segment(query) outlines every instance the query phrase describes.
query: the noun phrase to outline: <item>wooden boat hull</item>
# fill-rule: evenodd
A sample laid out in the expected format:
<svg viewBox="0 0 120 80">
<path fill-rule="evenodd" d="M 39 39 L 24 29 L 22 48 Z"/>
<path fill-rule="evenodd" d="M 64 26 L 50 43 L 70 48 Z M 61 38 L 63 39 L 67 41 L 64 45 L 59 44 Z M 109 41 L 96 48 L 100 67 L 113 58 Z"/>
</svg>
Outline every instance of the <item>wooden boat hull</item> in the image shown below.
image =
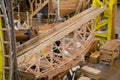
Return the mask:
<svg viewBox="0 0 120 80">
<path fill-rule="evenodd" d="M 59 6 L 60 4 L 59 8 L 60 6 L 60 16 L 63 17 L 68 14 L 75 12 L 75 14 L 76 14 L 83 11 L 89 7 L 90 7 L 90 0 L 60 0 Z M 54 13 L 58 14 L 58 4 L 57 0 L 50 0 L 49 3 L 49 13 Z"/>
<path fill-rule="evenodd" d="M 31 28 L 34 30 L 32 31 L 30 32 L 32 33 L 31 36 L 34 36 L 35 35 L 34 31 L 35 30 L 39 33 L 37 34 L 41 34 L 53 28 L 56 24 L 48 24 L 50 25 L 46 24 L 48 25 L 38 26 Z M 26 33 L 27 29 L 22 29 L 20 30 L 16 30 L 16 41 L 18 42 L 22 42 L 26 41 L 30 39 L 30 36 L 26 35 L 25 36 L 25 31 Z"/>
<path fill-rule="evenodd" d="M 63 16 L 72 12 L 76 10 L 77 6 L 78 6 L 79 0 L 60 0 L 60 15 Z M 53 9 L 57 9 L 57 1 L 56 0 L 52 0 L 53 5 Z M 57 10 L 56 11 L 57 13 Z"/>
<path fill-rule="evenodd" d="M 16 41 L 19 42 L 25 41 L 29 40 L 29 37 L 28 36 L 24 34 L 26 30 L 22 30 L 24 29 L 20 30 L 16 30 Z"/>
</svg>

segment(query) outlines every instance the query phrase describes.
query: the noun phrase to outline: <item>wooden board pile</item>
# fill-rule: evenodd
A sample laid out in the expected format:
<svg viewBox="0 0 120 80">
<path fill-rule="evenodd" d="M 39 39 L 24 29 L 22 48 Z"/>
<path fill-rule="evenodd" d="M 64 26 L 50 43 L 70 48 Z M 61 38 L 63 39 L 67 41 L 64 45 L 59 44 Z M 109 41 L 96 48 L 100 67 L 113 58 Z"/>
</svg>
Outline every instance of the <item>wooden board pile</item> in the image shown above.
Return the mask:
<svg viewBox="0 0 120 80">
<path fill-rule="evenodd" d="M 90 57 L 89 61 L 94 63 L 98 63 L 99 61 L 100 52 L 98 51 L 93 52 L 90 56 Z"/>
<path fill-rule="evenodd" d="M 112 65 L 115 59 L 119 57 L 120 51 L 120 41 L 118 40 L 110 40 L 112 41 L 108 41 L 100 47 L 100 63 L 106 63 Z"/>
<path fill-rule="evenodd" d="M 92 80 L 90 78 L 82 76 L 83 77 L 78 78 L 78 80 Z"/>
<path fill-rule="evenodd" d="M 90 67 L 86 66 L 82 67 L 82 74 L 93 79 L 97 80 L 102 78 L 102 75 L 100 70 Z"/>
</svg>

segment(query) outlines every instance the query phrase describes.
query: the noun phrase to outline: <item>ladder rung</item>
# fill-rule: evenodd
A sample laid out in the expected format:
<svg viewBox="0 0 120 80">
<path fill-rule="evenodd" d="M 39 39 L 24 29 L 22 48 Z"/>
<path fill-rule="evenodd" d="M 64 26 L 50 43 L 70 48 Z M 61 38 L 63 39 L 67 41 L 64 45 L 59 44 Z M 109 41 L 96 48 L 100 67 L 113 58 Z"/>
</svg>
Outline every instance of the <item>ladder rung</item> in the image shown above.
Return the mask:
<svg viewBox="0 0 120 80">
<path fill-rule="evenodd" d="M 11 42 L 7 41 L 0 41 L 1 42 L 5 44 L 9 44 Z"/>
<path fill-rule="evenodd" d="M 9 41 L 3 41 L 4 44 L 9 44 Z"/>
<path fill-rule="evenodd" d="M 7 55 L 3 55 L 8 58 L 11 56 Z"/>
<path fill-rule="evenodd" d="M 0 28 L 0 30 L 2 30 L 7 31 L 12 29 L 10 28 Z"/>
<path fill-rule="evenodd" d="M 0 28 L 0 30 L 8 31 L 7 30 L 6 28 Z"/>
<path fill-rule="evenodd" d="M 1 17 L 4 17 L 4 15 L 0 14 Z"/>
<path fill-rule="evenodd" d="M 4 67 L 4 69 L 11 69 L 8 67 Z"/>
</svg>

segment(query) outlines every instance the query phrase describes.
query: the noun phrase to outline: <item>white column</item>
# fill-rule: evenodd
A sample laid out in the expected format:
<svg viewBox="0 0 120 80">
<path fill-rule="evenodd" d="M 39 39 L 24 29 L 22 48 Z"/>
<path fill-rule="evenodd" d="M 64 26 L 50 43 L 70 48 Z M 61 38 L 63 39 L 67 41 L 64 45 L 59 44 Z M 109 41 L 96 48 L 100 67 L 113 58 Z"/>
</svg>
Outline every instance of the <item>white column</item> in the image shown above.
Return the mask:
<svg viewBox="0 0 120 80">
<path fill-rule="evenodd" d="M 57 4 L 58 10 L 57 8 L 58 14 L 58 20 L 60 20 L 61 19 L 60 14 L 60 0 L 57 0 Z"/>
</svg>

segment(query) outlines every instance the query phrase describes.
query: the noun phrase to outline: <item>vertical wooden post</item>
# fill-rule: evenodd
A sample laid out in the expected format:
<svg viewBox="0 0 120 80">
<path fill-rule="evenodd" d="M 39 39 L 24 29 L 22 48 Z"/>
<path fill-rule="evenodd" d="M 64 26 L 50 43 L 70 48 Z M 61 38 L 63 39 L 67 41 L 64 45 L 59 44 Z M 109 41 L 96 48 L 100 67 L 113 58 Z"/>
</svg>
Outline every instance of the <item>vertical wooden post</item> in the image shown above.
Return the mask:
<svg viewBox="0 0 120 80">
<path fill-rule="evenodd" d="M 27 22 L 28 26 L 30 26 L 29 19 L 29 15 L 28 11 L 26 12 L 27 16 Z"/>
<path fill-rule="evenodd" d="M 33 14 L 33 2 L 30 2 L 31 14 Z"/>
<path fill-rule="evenodd" d="M 18 20 L 20 20 L 20 4 L 18 4 Z"/>
<path fill-rule="evenodd" d="M 40 0 L 40 5 L 42 8 L 42 1 Z"/>
</svg>

